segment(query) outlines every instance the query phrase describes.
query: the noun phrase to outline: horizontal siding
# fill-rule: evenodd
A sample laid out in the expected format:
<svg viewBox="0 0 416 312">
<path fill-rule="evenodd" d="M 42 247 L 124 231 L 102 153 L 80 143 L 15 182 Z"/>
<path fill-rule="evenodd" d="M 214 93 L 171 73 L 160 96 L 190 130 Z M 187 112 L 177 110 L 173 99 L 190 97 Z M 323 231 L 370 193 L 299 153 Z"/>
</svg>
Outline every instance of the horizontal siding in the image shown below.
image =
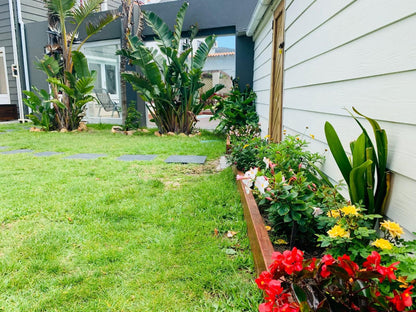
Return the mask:
<svg viewBox="0 0 416 312">
<path fill-rule="evenodd" d="M 25 23 L 48 20 L 47 19 L 47 8 L 46 8 L 43 0 L 21 0 L 21 9 L 23 22 Z"/>
<path fill-rule="evenodd" d="M 416 1 L 406 0 L 397 3 L 385 0 L 353 1 L 316 1 L 305 11 L 300 8 L 307 6 L 304 1 L 296 0 L 287 11 L 287 20 L 294 22 L 286 29 L 285 66 L 283 123 L 288 132 L 303 135 L 306 139 L 310 133 L 315 136 L 315 141 L 309 137 L 311 150 L 326 153 L 327 159 L 322 169 L 335 181 L 343 179 L 331 155 L 324 149 L 328 149 L 324 133 L 324 123 L 329 120 L 337 131 L 345 149 L 349 150 L 349 142 L 360 135 L 360 128 L 344 109 L 354 106 L 363 113 L 378 120 L 387 133 L 389 144 L 388 168 L 394 173 L 387 215 L 410 231 L 416 231 L 416 216 L 413 211 L 413 203 L 416 192 L 416 130 L 416 90 L 414 82 L 416 78 L 416 39 L 409 30 L 416 28 Z M 365 119 L 362 123 L 369 127 Z M 294 10 L 297 1 L 299 8 Z"/>
<path fill-rule="evenodd" d="M 5 49 L 6 64 L 7 68 L 10 99 L 10 103 L 7 104 L 17 104 L 17 95 L 16 80 L 11 74 L 11 66 L 13 63 L 13 51 L 11 34 L 10 17 L 8 2 L 4 3 L 3 1 L 0 5 L 0 18 L 1 22 L 0 31 L 0 47 L 4 47 Z"/>
<path fill-rule="evenodd" d="M 108 8 L 108 10 L 114 9 L 118 9 L 121 4 L 121 0 L 108 0 L 107 4 Z"/>
<path fill-rule="evenodd" d="M 324 133 L 324 123 L 329 120 L 338 132 L 345 149 L 349 150 L 349 142 L 359 136 L 361 130 L 345 109 L 354 106 L 361 112 L 379 121 L 382 127 L 386 129 L 389 143 L 389 153 L 388 166 L 393 173 L 391 194 L 388 204 L 387 215 L 410 231 L 416 231 L 416 216 L 413 210 L 416 186 L 416 101 L 416 38 L 410 30 L 416 28 L 416 1 L 408 0 L 397 2 L 385 0 L 370 0 L 366 1 L 350 0 L 286 0 L 285 41 L 283 108 L 283 124 L 288 133 L 299 135 L 310 141 L 310 150 L 323 153 L 327 159 L 322 168 L 334 182 L 341 180 L 342 176 L 332 156 L 329 152 Z M 257 93 L 257 110 L 260 115 L 260 122 L 265 124 L 263 134 L 267 133 L 269 106 L 272 45 L 271 16 L 255 32 L 254 89 Z M 362 123 L 369 127 L 364 119 Z"/>
<path fill-rule="evenodd" d="M 286 44 L 287 50 L 285 62 L 287 68 L 288 68 L 324 53 L 339 47 L 347 43 L 378 30 L 404 18 L 414 13 L 416 9 L 416 1 L 412 0 L 403 0 L 399 6 L 395 1 L 386 0 L 372 0 L 370 1 L 355 1 L 349 6 L 339 11 L 337 15 L 333 16 L 317 29 L 309 33 L 306 29 L 300 34 L 294 34 L 295 37 L 304 36 L 302 40 L 293 45 Z M 318 4 L 326 6 L 330 3 L 326 1 L 318 1 Z M 286 34 L 288 44 L 291 41 L 290 30 Z M 368 12 L 372 12 L 372 14 L 378 18 L 368 18 Z M 307 22 L 302 19 L 303 25 Z M 313 18 L 313 16 L 309 16 L 308 20 Z"/>
<path fill-rule="evenodd" d="M 262 137 L 268 133 L 268 119 L 269 113 L 270 91 L 271 79 L 272 57 L 272 14 L 270 10 L 267 15 L 263 19 L 262 25 L 259 27 L 261 31 L 256 33 L 254 37 L 255 42 L 254 49 L 254 61 L 253 84 L 253 90 L 257 93 L 256 105 L 256 109 L 259 116 L 262 132 Z"/>
</svg>

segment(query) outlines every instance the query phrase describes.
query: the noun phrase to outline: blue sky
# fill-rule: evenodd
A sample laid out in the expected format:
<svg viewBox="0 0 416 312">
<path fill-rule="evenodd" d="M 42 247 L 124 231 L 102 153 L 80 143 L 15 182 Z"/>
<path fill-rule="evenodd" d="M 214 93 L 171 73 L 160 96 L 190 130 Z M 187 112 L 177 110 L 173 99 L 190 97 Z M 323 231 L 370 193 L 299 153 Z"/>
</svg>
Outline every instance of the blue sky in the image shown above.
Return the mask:
<svg viewBox="0 0 416 312">
<path fill-rule="evenodd" d="M 228 48 L 235 49 L 235 36 L 219 36 L 216 38 L 217 44 L 218 42 L 218 47 L 224 47 Z"/>
</svg>

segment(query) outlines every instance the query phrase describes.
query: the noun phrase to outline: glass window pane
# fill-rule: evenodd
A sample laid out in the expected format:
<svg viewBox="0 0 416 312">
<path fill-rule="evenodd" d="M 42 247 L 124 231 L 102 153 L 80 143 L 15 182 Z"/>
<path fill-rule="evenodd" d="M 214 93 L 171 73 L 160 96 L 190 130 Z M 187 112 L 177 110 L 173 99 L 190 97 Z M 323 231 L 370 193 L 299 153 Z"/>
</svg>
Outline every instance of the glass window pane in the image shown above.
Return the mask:
<svg viewBox="0 0 416 312">
<path fill-rule="evenodd" d="M 92 70 L 96 71 L 96 76 L 95 87 L 96 89 L 101 88 L 102 88 L 101 69 L 101 65 L 99 64 L 93 63 L 89 63 L 89 68 L 91 72 Z"/>
<path fill-rule="evenodd" d="M 112 94 L 116 94 L 117 93 L 116 84 L 116 68 L 114 65 L 110 65 L 106 64 L 105 66 L 106 84 L 106 88 L 108 92 Z"/>
</svg>

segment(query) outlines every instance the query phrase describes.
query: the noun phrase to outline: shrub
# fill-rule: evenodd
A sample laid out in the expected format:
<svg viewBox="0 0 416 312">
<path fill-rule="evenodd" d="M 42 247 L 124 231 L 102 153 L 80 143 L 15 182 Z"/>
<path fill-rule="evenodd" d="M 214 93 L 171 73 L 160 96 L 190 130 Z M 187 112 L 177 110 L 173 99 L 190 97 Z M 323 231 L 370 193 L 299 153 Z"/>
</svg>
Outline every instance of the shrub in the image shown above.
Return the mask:
<svg viewBox="0 0 416 312">
<path fill-rule="evenodd" d="M 219 96 L 215 96 L 216 104 L 211 107 L 213 115 L 210 120 L 215 120 L 219 118 L 220 122 L 216 128 L 216 131 L 226 133 L 244 128 L 249 125 L 254 126 L 258 126 L 259 118 L 257 114 L 255 103 L 256 95 L 252 89 L 247 85 L 245 89 L 241 92 L 237 81 L 233 79 L 233 87 L 229 94 L 224 97 Z"/>
<path fill-rule="evenodd" d="M 140 123 L 142 115 L 142 114 L 135 109 L 134 106 L 129 106 L 127 112 L 126 120 L 125 121 L 124 130 L 126 131 L 134 129 L 138 129 L 140 127 Z"/>
</svg>

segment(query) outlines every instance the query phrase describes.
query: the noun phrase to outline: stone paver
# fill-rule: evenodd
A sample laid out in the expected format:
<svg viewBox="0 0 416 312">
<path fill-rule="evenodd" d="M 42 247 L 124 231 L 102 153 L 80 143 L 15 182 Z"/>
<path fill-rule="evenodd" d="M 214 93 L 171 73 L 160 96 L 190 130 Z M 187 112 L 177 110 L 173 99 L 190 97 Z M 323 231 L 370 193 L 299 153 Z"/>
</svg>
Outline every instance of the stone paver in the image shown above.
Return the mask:
<svg viewBox="0 0 416 312">
<path fill-rule="evenodd" d="M 122 161 L 150 161 L 155 159 L 158 155 L 148 154 L 150 155 L 140 155 L 136 154 L 138 155 L 123 155 L 117 158 L 117 160 Z"/>
<path fill-rule="evenodd" d="M 0 151 L 2 149 L 6 149 L 10 147 L 6 146 L 0 146 Z"/>
<path fill-rule="evenodd" d="M 207 156 L 184 155 L 183 155 L 172 155 L 174 156 L 170 156 L 164 161 L 167 163 L 178 163 L 187 164 L 191 163 L 200 164 L 204 164 L 206 160 Z"/>
<path fill-rule="evenodd" d="M 63 158 L 68 159 L 87 159 L 85 160 L 97 159 L 97 158 L 106 156 L 106 154 L 97 154 L 85 153 L 81 153 L 79 154 L 71 155 Z"/>
<path fill-rule="evenodd" d="M 14 154 L 25 153 L 29 153 L 33 152 L 33 150 L 27 149 L 17 149 L 19 150 L 14 150 L 2 152 L 0 153 L 5 154 Z"/>
<path fill-rule="evenodd" d="M 34 156 L 45 157 L 51 156 L 59 154 L 63 154 L 59 152 L 47 151 L 46 151 L 44 152 L 35 153 Z"/>
</svg>

